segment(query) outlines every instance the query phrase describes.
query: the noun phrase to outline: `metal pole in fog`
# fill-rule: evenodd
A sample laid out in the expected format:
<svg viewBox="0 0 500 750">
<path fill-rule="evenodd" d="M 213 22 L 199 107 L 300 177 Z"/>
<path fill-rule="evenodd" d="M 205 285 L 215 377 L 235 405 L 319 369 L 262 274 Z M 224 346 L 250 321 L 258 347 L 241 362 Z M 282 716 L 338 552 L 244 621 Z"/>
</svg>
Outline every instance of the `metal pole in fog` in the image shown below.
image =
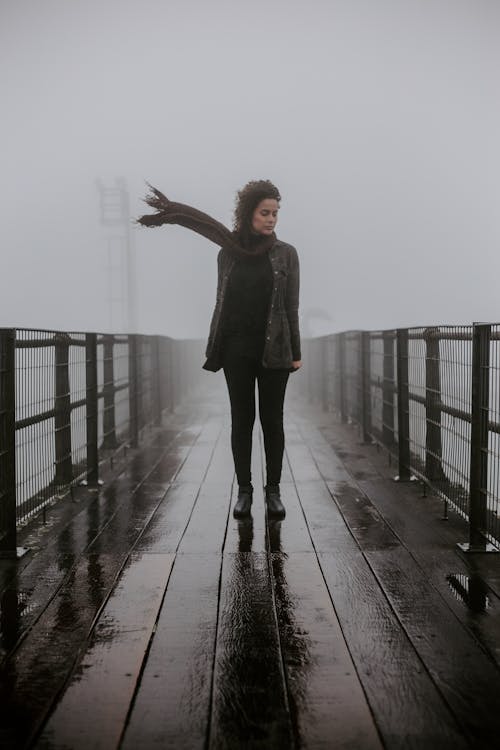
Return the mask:
<svg viewBox="0 0 500 750">
<path fill-rule="evenodd" d="M 107 188 L 100 179 L 96 181 L 97 186 L 100 196 L 100 220 L 102 225 L 108 227 L 115 227 L 121 230 L 118 236 L 108 238 L 110 250 L 110 293 L 111 329 L 115 328 L 112 323 L 113 315 L 113 304 L 122 302 L 122 331 L 129 333 L 136 332 L 136 297 L 133 234 L 130 217 L 130 208 L 129 195 L 125 178 L 121 177 L 115 179 L 115 185 Z M 113 297 L 113 270 L 118 271 L 121 297 Z M 118 246 L 117 265 L 113 265 L 113 240 L 117 241 Z"/>
</svg>

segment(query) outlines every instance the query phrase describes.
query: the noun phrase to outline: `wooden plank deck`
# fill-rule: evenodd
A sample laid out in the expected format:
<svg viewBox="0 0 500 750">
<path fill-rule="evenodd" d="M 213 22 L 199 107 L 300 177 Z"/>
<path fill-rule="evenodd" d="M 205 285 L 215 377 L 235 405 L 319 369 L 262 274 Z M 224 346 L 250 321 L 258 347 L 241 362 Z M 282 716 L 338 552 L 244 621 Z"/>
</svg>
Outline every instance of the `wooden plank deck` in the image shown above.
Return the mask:
<svg viewBox="0 0 500 750">
<path fill-rule="evenodd" d="M 455 545 L 466 537 L 464 522 L 452 514 L 446 523 L 440 520 L 440 502 L 434 497 L 423 498 L 417 484 L 395 485 L 386 457 L 370 445 L 362 445 L 355 427 L 336 424 L 332 416 L 299 399 L 292 386 L 287 397 L 285 461 L 281 491 L 288 512 L 285 521 L 267 521 L 263 496 L 263 449 L 259 428 L 254 432 L 253 479 L 255 490 L 251 520 L 235 521 L 231 515 L 236 496 L 231 457 L 227 398 L 220 379 L 214 377 L 207 388 L 165 420 L 164 428 L 152 432 L 145 446 L 134 453 L 118 477 L 109 474 L 99 495 L 82 488 L 75 500 L 51 509 L 47 525 L 27 529 L 22 540 L 33 552 L 18 563 L 1 562 L 2 626 L 0 688 L 1 748 L 177 748 L 212 750 L 240 748 L 462 749 L 496 747 L 500 736 L 500 556 L 464 558 Z"/>
</svg>

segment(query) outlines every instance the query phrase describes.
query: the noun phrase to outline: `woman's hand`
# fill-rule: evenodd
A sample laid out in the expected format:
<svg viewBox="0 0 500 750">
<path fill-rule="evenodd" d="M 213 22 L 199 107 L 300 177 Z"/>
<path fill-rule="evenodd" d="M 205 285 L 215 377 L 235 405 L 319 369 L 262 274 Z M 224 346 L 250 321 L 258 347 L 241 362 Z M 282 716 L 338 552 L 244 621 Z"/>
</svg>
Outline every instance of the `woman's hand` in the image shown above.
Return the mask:
<svg viewBox="0 0 500 750">
<path fill-rule="evenodd" d="M 300 360 L 296 361 L 292 361 L 292 367 L 295 369 L 299 369 L 302 365 L 302 361 Z"/>
</svg>

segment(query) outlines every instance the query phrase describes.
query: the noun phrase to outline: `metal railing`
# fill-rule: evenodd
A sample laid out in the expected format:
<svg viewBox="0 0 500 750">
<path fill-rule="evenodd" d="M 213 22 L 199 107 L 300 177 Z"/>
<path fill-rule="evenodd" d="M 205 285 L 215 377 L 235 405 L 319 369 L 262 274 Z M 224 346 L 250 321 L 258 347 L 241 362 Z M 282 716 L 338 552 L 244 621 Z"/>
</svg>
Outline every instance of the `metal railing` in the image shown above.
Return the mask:
<svg viewBox="0 0 500 750">
<path fill-rule="evenodd" d="M 20 329 L 0 329 L 0 555 L 16 554 L 17 527 L 37 514 L 52 500 L 67 493 L 76 483 L 83 482 L 94 487 L 98 486 L 100 461 L 124 447 L 136 447 L 146 426 L 160 424 L 163 412 L 174 408 L 196 383 L 201 371 L 203 342 L 174 340 L 168 337 L 87 333 L 73 333 Z"/>
<path fill-rule="evenodd" d="M 484 551 L 500 543 L 500 324 L 475 324 L 471 326 L 440 326 L 379 331 L 347 331 L 304 341 L 309 374 L 302 382 L 310 398 L 321 398 L 324 410 L 336 410 L 342 422 L 354 422 L 360 425 L 364 441 L 373 441 L 385 448 L 398 465 L 398 479 L 404 481 L 416 476 L 444 499 L 446 512 L 449 503 L 469 521 L 469 542 L 462 548 L 473 551 Z"/>
</svg>

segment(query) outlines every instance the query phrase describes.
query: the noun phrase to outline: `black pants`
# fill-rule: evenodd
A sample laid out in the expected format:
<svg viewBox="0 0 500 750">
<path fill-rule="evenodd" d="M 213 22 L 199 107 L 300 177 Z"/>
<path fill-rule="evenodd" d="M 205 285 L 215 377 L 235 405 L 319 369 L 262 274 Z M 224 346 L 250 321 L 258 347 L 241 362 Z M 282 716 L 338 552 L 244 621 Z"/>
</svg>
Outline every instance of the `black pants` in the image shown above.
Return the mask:
<svg viewBox="0 0 500 750">
<path fill-rule="evenodd" d="M 224 355 L 223 366 L 230 399 L 232 423 L 231 430 L 231 443 L 238 485 L 245 485 L 251 483 L 251 460 L 252 434 L 255 417 L 255 383 L 257 379 L 259 396 L 259 416 L 263 431 L 266 462 L 267 485 L 278 485 L 281 477 L 284 447 L 283 406 L 289 371 L 285 369 L 275 370 L 264 368 L 259 359 L 245 356 L 228 350 Z"/>
</svg>

